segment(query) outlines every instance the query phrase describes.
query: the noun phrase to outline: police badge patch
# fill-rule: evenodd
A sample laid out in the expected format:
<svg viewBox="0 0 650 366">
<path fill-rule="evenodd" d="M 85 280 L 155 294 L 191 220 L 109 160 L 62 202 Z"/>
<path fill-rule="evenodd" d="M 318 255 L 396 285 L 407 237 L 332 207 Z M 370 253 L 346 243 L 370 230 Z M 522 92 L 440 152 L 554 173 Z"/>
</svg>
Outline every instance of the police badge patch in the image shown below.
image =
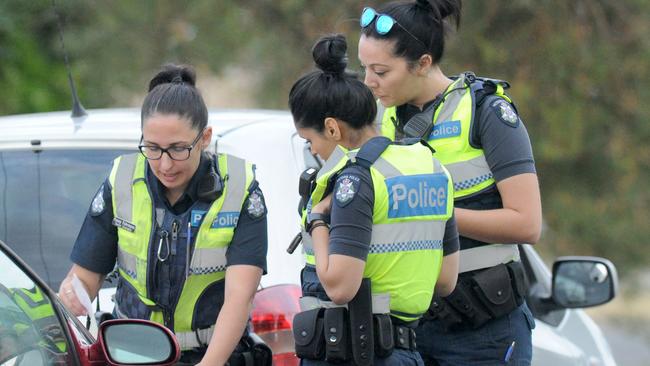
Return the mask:
<svg viewBox="0 0 650 366">
<path fill-rule="evenodd" d="M 105 202 L 103 195 L 104 189 L 104 185 L 102 184 L 93 200 L 91 204 L 90 214 L 93 216 L 97 216 L 101 215 L 104 211 L 106 207 Z"/>
<path fill-rule="evenodd" d="M 359 177 L 352 175 L 344 175 L 339 177 L 337 181 L 337 185 L 335 191 L 335 198 L 337 203 L 339 207 L 343 207 L 351 202 L 358 191 L 359 187 Z"/>
<path fill-rule="evenodd" d="M 510 103 L 502 99 L 498 99 L 492 103 L 492 107 L 495 111 L 500 120 L 510 127 L 516 128 L 519 123 L 519 118 L 516 112 Z"/>
<path fill-rule="evenodd" d="M 247 210 L 248 214 L 251 218 L 255 219 L 259 218 L 264 215 L 265 211 L 265 207 L 262 196 L 258 190 L 256 190 L 249 194 L 248 201 Z"/>
</svg>

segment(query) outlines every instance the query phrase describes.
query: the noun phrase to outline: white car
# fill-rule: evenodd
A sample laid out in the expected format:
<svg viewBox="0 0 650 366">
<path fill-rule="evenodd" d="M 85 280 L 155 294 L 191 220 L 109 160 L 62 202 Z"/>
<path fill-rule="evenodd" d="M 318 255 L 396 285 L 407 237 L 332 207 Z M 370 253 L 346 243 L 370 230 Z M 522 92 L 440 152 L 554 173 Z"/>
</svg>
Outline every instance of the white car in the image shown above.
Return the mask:
<svg viewBox="0 0 650 366">
<path fill-rule="evenodd" d="M 109 171 L 112 158 L 125 152 L 135 152 L 140 138 L 140 111 L 135 109 L 90 110 L 86 117 L 71 118 L 69 112 L 62 112 L 0 117 L 0 239 L 11 247 L 53 288 L 57 288 L 70 266 L 69 254 L 92 198 Z M 299 230 L 298 201 L 298 181 L 300 173 L 308 166 L 317 166 L 318 162 L 305 147 L 305 141 L 296 135 L 290 114 L 284 111 L 254 110 L 210 110 L 209 124 L 214 128 L 213 149 L 242 157 L 256 164 L 257 177 L 264 192 L 269 212 L 268 219 L 269 240 L 268 275 L 263 277 L 252 315 L 254 330 L 273 348 L 275 365 L 296 365 L 291 330 L 293 315 L 298 311 L 299 273 L 304 263 L 299 248 L 292 256 L 285 250 Z M 615 295 L 617 284 L 615 268 L 606 259 L 589 257 L 569 257 L 556 261 L 553 276 L 531 245 L 522 245 L 521 255 L 530 283 L 527 300 L 538 322 L 533 334 L 533 365 L 595 365 L 615 366 L 611 351 L 598 326 L 580 308 L 608 302 Z M 110 297 L 114 284 L 107 284 L 100 294 L 101 311 L 112 311 Z"/>
</svg>

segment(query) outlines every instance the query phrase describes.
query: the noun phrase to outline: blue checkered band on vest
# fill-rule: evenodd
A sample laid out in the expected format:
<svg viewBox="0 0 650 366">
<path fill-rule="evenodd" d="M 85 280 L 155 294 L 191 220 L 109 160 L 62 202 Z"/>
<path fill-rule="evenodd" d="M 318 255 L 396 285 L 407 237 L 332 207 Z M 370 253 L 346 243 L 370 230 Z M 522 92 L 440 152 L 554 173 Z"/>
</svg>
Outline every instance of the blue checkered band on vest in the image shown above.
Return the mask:
<svg viewBox="0 0 650 366">
<path fill-rule="evenodd" d="M 478 184 L 493 178 L 493 174 L 489 173 L 472 179 L 454 183 L 454 188 L 456 191 L 464 189 L 470 188 Z"/>
</svg>

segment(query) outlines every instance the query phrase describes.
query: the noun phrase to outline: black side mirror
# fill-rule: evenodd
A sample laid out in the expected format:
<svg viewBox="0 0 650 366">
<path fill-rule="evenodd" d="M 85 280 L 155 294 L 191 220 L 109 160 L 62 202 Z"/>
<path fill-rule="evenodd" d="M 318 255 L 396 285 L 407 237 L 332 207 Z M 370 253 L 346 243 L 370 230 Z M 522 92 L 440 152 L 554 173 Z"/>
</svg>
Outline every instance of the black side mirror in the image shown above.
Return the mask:
<svg viewBox="0 0 650 366">
<path fill-rule="evenodd" d="M 562 308 L 583 308 L 603 304 L 614 298 L 618 290 L 618 280 L 616 268 L 609 260 L 597 257 L 586 257 L 573 256 L 558 258 L 553 265 L 552 300 Z"/>
</svg>

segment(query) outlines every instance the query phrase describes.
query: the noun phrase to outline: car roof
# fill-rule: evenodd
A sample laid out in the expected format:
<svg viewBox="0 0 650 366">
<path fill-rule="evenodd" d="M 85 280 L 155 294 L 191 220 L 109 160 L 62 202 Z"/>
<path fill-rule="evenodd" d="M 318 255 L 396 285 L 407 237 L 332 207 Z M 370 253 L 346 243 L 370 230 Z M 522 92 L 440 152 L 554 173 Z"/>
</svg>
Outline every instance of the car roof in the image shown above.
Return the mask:
<svg viewBox="0 0 650 366">
<path fill-rule="evenodd" d="M 133 148 L 134 144 L 141 137 L 140 126 L 140 110 L 135 108 L 123 109 L 94 109 L 88 111 L 88 115 L 80 118 L 72 118 L 69 111 L 15 115 L 0 117 L 0 148 L 5 150 L 18 149 L 26 149 L 38 146 L 45 148 L 71 148 L 78 147 L 111 148 Z M 250 124 L 263 123 L 280 123 L 285 124 L 292 119 L 287 111 L 255 109 L 251 110 L 223 109 L 210 109 L 209 114 L 209 123 L 213 128 L 213 133 L 217 138 L 233 130 Z"/>
</svg>

